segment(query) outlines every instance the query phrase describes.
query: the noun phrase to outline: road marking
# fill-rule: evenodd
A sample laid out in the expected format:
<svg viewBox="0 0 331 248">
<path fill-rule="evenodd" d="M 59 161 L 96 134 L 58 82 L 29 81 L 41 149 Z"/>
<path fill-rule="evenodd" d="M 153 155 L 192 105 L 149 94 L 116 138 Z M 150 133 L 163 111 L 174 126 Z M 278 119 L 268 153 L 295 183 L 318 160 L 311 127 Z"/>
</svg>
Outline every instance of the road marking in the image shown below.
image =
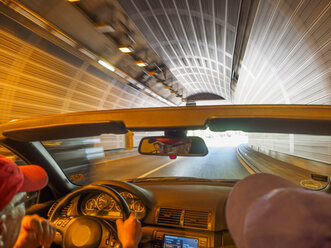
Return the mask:
<svg viewBox="0 0 331 248">
<path fill-rule="evenodd" d="M 101 164 L 111 161 L 115 161 L 127 158 L 130 158 L 141 155 L 139 154 L 136 154 L 128 156 L 118 158 L 110 159 L 103 161 L 101 161 L 95 164 Z"/>
<path fill-rule="evenodd" d="M 142 175 L 137 177 L 138 178 L 143 178 L 152 173 L 159 170 L 160 169 L 177 161 L 183 158 L 181 157 L 182 158 L 178 158 L 169 162 L 158 167 Z"/>
</svg>

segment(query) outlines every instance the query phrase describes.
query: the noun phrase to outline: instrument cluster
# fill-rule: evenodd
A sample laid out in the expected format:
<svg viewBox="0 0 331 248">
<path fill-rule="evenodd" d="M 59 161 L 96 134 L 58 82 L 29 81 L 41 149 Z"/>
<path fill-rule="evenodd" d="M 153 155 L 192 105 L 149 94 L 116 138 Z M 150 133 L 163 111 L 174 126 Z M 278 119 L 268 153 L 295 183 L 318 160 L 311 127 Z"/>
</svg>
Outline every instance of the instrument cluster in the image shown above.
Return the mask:
<svg viewBox="0 0 331 248">
<path fill-rule="evenodd" d="M 104 193 L 92 194 L 94 193 L 86 195 L 81 204 L 81 212 L 85 215 L 95 216 L 100 217 L 112 219 L 117 219 L 122 217 L 121 209 L 112 197 Z M 145 215 L 146 209 L 142 201 L 132 193 L 125 191 L 120 192 L 120 193 L 127 203 L 131 211 L 136 212 L 138 219 L 142 219 Z"/>
</svg>

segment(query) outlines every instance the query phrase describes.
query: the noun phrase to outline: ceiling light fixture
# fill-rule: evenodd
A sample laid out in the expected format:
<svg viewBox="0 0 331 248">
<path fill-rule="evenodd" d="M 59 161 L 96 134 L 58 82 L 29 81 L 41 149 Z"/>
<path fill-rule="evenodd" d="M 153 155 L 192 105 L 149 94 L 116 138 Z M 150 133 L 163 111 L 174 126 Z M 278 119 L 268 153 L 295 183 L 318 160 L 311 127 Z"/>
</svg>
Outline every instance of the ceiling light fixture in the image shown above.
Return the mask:
<svg viewBox="0 0 331 248">
<path fill-rule="evenodd" d="M 148 71 L 147 74 L 148 75 L 152 76 L 157 74 L 156 73 L 155 71 Z"/>
<path fill-rule="evenodd" d="M 130 53 L 134 52 L 134 49 L 132 47 L 128 46 L 121 46 L 117 48 L 123 53 Z"/>
<path fill-rule="evenodd" d="M 98 63 L 107 69 L 113 72 L 115 71 L 115 68 L 113 66 L 102 60 L 98 60 Z"/>
<path fill-rule="evenodd" d="M 140 67 L 146 67 L 148 64 L 145 62 L 141 60 L 137 61 L 135 61 L 135 64 Z"/>
<path fill-rule="evenodd" d="M 96 55 L 90 51 L 82 47 L 78 48 L 78 50 L 87 56 L 95 61 L 99 60 L 98 59 Z"/>
<path fill-rule="evenodd" d="M 111 33 L 116 31 L 112 25 L 103 23 L 97 23 L 93 25 L 95 26 L 95 27 L 99 32 L 104 33 Z"/>
</svg>

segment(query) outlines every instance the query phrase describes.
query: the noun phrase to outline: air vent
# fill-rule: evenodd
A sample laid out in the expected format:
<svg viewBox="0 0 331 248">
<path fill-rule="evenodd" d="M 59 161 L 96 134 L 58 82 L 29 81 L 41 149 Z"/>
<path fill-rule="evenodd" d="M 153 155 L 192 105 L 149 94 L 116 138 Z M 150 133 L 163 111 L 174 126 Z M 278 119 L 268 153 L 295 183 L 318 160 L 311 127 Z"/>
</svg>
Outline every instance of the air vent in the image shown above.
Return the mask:
<svg viewBox="0 0 331 248">
<path fill-rule="evenodd" d="M 184 227 L 190 227 L 199 228 L 208 229 L 209 219 L 209 212 L 205 211 L 189 210 L 185 210 L 184 219 Z"/>
<path fill-rule="evenodd" d="M 69 212 L 72 206 L 72 203 L 69 204 L 62 209 L 61 210 L 60 215 L 66 217 L 68 216 L 68 212 Z"/>
<path fill-rule="evenodd" d="M 181 209 L 165 208 L 160 208 L 157 220 L 157 223 L 161 224 L 172 225 L 180 226 L 180 222 L 182 211 Z"/>
<path fill-rule="evenodd" d="M 47 214 L 48 219 L 52 214 L 59 201 L 58 199 L 57 202 L 56 200 L 50 208 Z"/>
</svg>

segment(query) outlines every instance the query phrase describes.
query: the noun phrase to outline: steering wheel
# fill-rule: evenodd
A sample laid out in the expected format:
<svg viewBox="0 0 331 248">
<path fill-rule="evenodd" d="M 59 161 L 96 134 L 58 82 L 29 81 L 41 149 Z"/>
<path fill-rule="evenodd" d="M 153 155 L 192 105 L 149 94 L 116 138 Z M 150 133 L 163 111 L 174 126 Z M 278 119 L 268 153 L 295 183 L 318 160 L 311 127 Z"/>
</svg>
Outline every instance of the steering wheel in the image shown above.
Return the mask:
<svg viewBox="0 0 331 248">
<path fill-rule="evenodd" d="M 89 184 L 91 185 L 84 186 L 70 193 L 60 200 L 54 208 L 49 218 L 49 221 L 54 224 L 57 229 L 56 236 L 54 241 L 59 244 L 64 248 L 78 248 L 82 247 L 87 248 L 92 248 L 99 247 L 97 248 L 110 247 L 121 247 L 120 243 L 117 237 L 117 232 L 114 227 L 104 220 L 96 217 L 79 215 L 66 217 L 61 215 L 61 210 L 73 199 L 79 195 L 86 193 L 96 192 L 97 193 L 105 193 L 112 197 L 118 205 L 120 209 L 124 220 L 128 218 L 130 214 L 130 208 L 122 196 L 114 189 L 108 186 L 97 184 Z"/>
</svg>

